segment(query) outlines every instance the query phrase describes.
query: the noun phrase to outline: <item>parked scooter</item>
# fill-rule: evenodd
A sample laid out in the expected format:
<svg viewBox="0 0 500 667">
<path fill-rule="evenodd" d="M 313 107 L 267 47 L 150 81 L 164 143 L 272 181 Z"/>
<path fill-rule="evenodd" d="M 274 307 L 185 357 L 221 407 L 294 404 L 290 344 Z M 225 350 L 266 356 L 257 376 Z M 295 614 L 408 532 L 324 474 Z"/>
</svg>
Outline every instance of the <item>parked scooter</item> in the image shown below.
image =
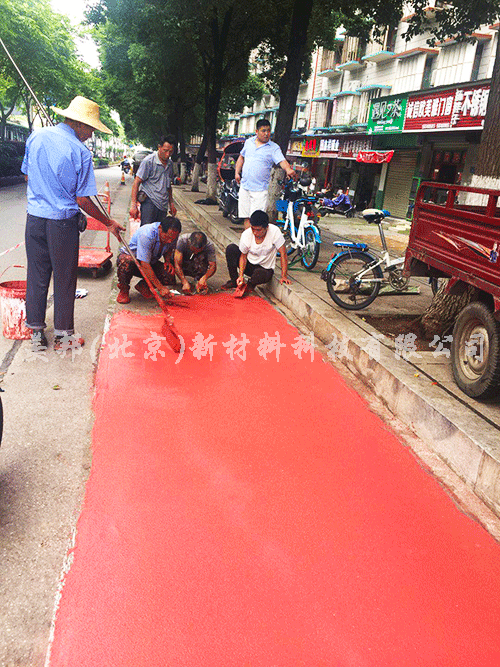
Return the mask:
<svg viewBox="0 0 500 667">
<path fill-rule="evenodd" d="M 131 169 L 131 165 L 129 159 L 127 158 L 125 158 L 120 164 L 122 171 L 126 174 L 128 174 Z"/>
<path fill-rule="evenodd" d="M 238 211 L 239 185 L 235 179 L 228 180 L 220 181 L 219 182 L 217 197 L 219 208 L 221 209 L 223 217 L 228 217 L 234 225 L 239 222 Z"/>
<path fill-rule="evenodd" d="M 230 217 L 231 223 L 235 224 L 239 222 L 238 211 L 239 185 L 235 179 L 235 165 L 243 145 L 243 141 L 235 141 L 225 147 L 217 168 L 219 178 L 218 180 L 217 197 L 218 203 L 224 217 Z"/>
<path fill-rule="evenodd" d="M 342 190 L 338 190 L 336 199 L 323 198 L 318 200 L 319 210 L 320 215 L 323 216 L 331 214 L 340 214 L 350 218 L 354 217 L 355 212 L 355 208 L 352 203 L 348 194 L 345 194 Z"/>
</svg>

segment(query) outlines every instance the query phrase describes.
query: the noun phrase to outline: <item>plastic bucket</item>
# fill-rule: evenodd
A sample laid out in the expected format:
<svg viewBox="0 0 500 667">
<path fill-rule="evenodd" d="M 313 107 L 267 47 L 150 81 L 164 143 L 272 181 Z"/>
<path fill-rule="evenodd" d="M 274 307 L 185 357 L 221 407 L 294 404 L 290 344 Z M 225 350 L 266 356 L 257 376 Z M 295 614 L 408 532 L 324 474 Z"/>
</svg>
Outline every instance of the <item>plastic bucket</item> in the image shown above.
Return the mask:
<svg viewBox="0 0 500 667">
<path fill-rule="evenodd" d="M 0 305 L 2 320 L 2 326 L 3 336 L 8 339 L 23 340 L 31 339 L 32 331 L 25 326 L 26 312 L 26 281 L 9 281 L 0 283 Z"/>
</svg>

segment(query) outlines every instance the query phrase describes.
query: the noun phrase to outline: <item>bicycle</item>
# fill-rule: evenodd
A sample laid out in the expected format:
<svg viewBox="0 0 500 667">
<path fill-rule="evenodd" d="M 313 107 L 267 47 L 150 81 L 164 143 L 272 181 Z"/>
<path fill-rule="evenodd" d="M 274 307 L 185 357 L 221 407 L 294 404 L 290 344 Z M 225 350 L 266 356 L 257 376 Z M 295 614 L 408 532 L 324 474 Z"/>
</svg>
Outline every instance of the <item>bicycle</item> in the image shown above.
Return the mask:
<svg viewBox="0 0 500 667">
<path fill-rule="evenodd" d="M 344 309 L 353 310 L 363 309 L 372 303 L 379 293 L 382 284 L 385 280 L 384 273 L 388 274 L 387 282 L 397 291 L 402 291 L 407 287 L 409 280 L 403 274 L 402 268 L 405 258 L 390 259 L 384 232 L 382 226 L 382 222 L 389 212 L 385 210 L 373 209 L 365 209 L 362 214 L 365 220 L 378 226 L 383 252 L 380 257 L 376 256 L 365 243 L 358 242 L 340 241 L 333 244 L 336 249 L 321 277 L 326 281 L 329 294 L 333 301 Z"/>
<path fill-rule="evenodd" d="M 312 270 L 318 261 L 321 241 L 319 226 L 317 225 L 318 215 L 314 206 L 317 197 L 307 194 L 307 190 L 311 185 L 312 181 L 311 176 L 302 177 L 298 184 L 291 179 L 285 183 L 281 199 L 276 201 L 276 210 L 284 215 L 284 219 L 277 219 L 276 224 L 281 230 L 285 238 L 287 255 L 297 253 L 297 257 L 290 264 L 300 261 L 307 270 Z"/>
</svg>

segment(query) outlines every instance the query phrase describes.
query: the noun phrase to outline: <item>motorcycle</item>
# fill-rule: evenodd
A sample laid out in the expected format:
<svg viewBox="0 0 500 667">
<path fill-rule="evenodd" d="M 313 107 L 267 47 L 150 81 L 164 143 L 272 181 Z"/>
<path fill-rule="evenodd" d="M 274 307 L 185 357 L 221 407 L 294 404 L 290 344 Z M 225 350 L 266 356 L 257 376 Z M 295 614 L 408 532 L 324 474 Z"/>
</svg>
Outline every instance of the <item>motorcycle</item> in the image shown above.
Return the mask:
<svg viewBox="0 0 500 667">
<path fill-rule="evenodd" d="M 225 147 L 217 168 L 219 178 L 218 183 L 217 200 L 223 216 L 230 219 L 233 224 L 237 224 L 240 220 L 238 214 L 239 185 L 235 179 L 235 167 L 238 157 L 243 146 L 243 141 L 235 141 Z"/>
<path fill-rule="evenodd" d="M 239 185 L 234 178 L 230 180 L 219 181 L 217 197 L 219 207 L 222 212 L 223 217 L 229 218 L 233 224 L 237 224 L 239 222 L 238 211 L 239 189 Z"/>
<path fill-rule="evenodd" d="M 120 164 L 122 171 L 126 174 L 128 174 L 130 172 L 131 168 L 130 162 L 127 160 L 123 160 Z"/>
<path fill-rule="evenodd" d="M 319 208 L 319 212 L 321 216 L 337 213 L 349 218 L 355 217 L 355 207 L 353 206 L 349 196 L 341 191 L 339 191 L 336 198 L 334 199 L 323 198 L 318 200 Z"/>
</svg>

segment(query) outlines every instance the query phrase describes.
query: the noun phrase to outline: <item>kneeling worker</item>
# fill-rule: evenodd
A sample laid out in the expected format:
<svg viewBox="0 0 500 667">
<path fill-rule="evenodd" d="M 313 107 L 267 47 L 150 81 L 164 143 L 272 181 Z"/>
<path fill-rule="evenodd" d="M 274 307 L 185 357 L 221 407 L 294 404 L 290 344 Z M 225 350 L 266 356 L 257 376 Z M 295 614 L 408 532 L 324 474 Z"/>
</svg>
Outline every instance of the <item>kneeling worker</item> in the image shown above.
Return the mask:
<svg viewBox="0 0 500 667">
<path fill-rule="evenodd" d="M 257 285 L 267 283 L 273 277 L 276 260 L 277 252 L 281 255 L 281 284 L 290 284 L 291 282 L 287 275 L 288 267 L 288 261 L 284 237 L 280 229 L 275 224 L 269 224 L 269 219 L 266 212 L 257 209 L 250 217 L 250 227 L 243 232 L 240 238 L 239 247 L 231 243 L 226 249 L 226 258 L 230 280 L 222 286 L 222 289 L 228 290 L 236 287 L 243 288 L 245 284 L 244 275 L 250 276 L 245 288 L 246 293 L 251 292 Z"/>
<path fill-rule="evenodd" d="M 170 291 L 167 285 L 175 285 L 175 273 L 172 258 L 181 228 L 181 223 L 176 217 L 166 216 L 161 222 L 156 222 L 142 226 L 133 235 L 129 243 L 130 248 L 140 265 L 143 271 L 160 295 L 165 297 L 170 295 Z M 130 302 L 129 290 L 132 277 L 137 276 L 142 277 L 134 261 L 123 246 L 117 258 L 117 272 L 119 292 L 116 302 L 125 304 Z M 154 298 L 146 282 L 143 278 L 137 283 L 136 288 L 143 297 L 147 299 Z M 159 261 L 164 256 L 164 262 Z"/>
<path fill-rule="evenodd" d="M 216 253 L 214 245 L 203 232 L 198 231 L 191 234 L 184 234 L 179 237 L 174 256 L 175 268 L 175 272 L 182 284 L 182 291 L 187 294 L 191 294 L 191 287 L 185 276 L 193 277 L 196 282 L 196 291 L 202 295 L 208 292 L 207 279 L 216 273 Z"/>
</svg>

